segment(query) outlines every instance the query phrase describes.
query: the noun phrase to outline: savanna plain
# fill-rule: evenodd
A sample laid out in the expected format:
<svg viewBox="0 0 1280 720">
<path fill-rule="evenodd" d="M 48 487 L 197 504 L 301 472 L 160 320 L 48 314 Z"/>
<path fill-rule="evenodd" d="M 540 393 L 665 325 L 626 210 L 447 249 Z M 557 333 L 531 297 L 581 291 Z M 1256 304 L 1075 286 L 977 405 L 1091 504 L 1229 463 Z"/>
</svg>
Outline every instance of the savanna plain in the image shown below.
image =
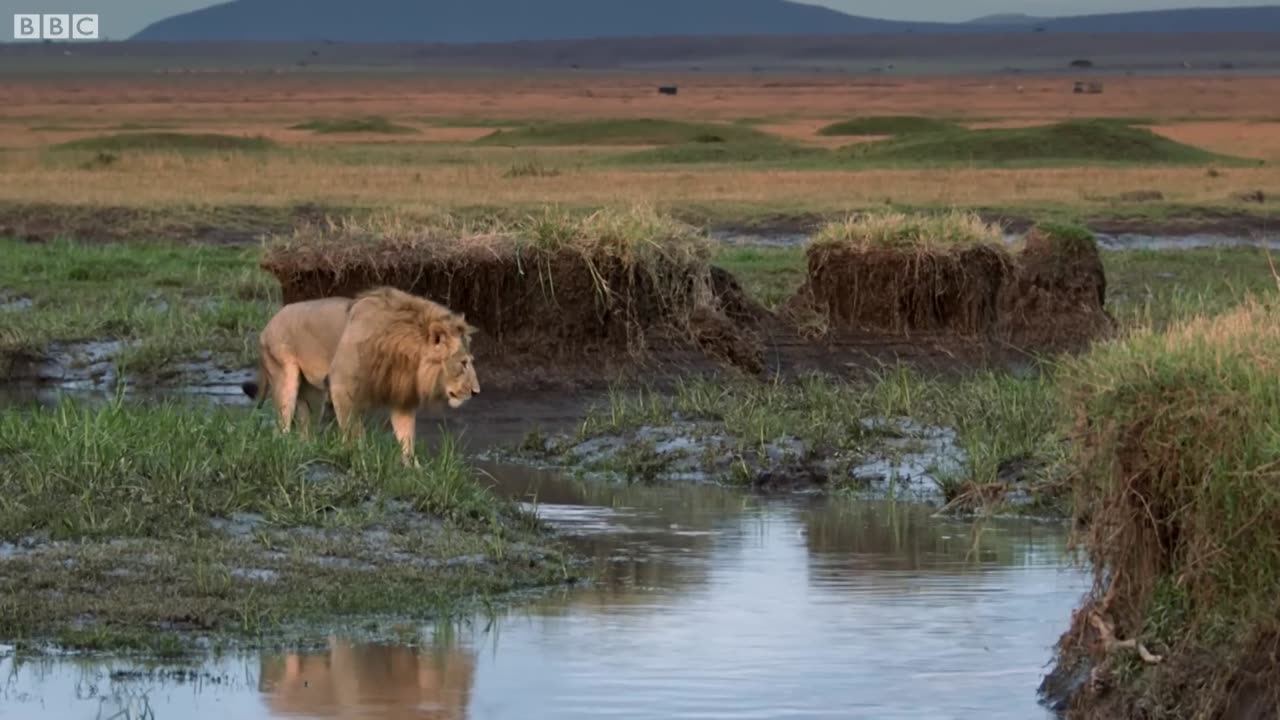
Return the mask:
<svg viewBox="0 0 1280 720">
<path fill-rule="evenodd" d="M 471 616 L 597 582 L 609 553 L 561 533 L 502 473 L 551 472 L 600 492 L 667 493 L 665 503 L 690 503 L 691 487 L 732 493 L 729 505 L 776 497 L 821 498 L 826 512 L 943 517 L 980 549 L 988 526 L 1013 517 L 1066 528 L 1093 585 L 1062 618 L 1044 693 L 1059 712 L 1075 717 L 1259 717 L 1280 707 L 1280 623 L 1273 598 L 1280 571 L 1276 425 L 1280 420 L 1280 275 L 1271 260 L 1280 194 L 1280 78 L 1251 74 L 1107 75 L 1103 92 L 1075 92 L 1069 74 L 952 76 L 558 72 L 424 74 L 336 71 L 0 75 L 0 418 L 0 639 L 17 658 L 83 651 L 183 663 L 220 649 L 323 647 L 333 627 L 385 642 L 408 642 L 416 623 Z M 258 408 L 240 390 L 256 371 L 259 331 L 281 304 L 387 284 L 441 301 L 477 327 L 475 363 L 484 394 L 421 423 L 420 468 L 404 468 L 386 428 L 349 447 L 330 426 L 311 439 L 277 433 L 270 404 Z"/>
</svg>

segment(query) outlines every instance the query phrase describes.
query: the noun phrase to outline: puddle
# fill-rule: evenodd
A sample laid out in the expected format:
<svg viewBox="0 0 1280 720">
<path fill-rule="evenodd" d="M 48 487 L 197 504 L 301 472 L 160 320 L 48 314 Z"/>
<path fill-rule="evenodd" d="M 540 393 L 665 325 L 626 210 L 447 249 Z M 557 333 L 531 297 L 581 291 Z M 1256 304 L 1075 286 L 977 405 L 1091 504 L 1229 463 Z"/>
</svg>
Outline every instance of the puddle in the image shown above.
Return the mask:
<svg viewBox="0 0 1280 720">
<path fill-rule="evenodd" d="M 14 294 L 9 291 L 0 288 L 0 312 L 22 312 L 31 309 L 34 305 L 32 299 L 22 295 Z"/>
<path fill-rule="evenodd" d="M 114 358 L 126 347 L 122 341 L 105 340 L 67 343 L 59 342 L 50 344 L 40 360 L 16 363 L 10 374 L 10 381 L 38 383 L 65 390 L 105 390 L 117 385 L 117 370 Z"/>
<path fill-rule="evenodd" d="M 566 718 L 1050 718 L 1035 694 L 1056 640 L 1088 585 L 1087 575 L 1067 565 L 1061 525 L 991 520 L 977 540 L 971 524 L 935 518 L 922 506 L 827 501 L 816 497 L 758 498 L 710 486 L 642 487 L 609 486 L 499 465 L 484 465 L 501 491 L 521 500 L 563 531 L 599 568 L 600 583 L 555 592 L 506 612 L 450 625 L 398 628 L 402 643 L 378 644 L 340 633 L 317 651 L 226 654 L 178 673 L 131 661 L 60 658 L 26 662 L 0 654 L 0 716 L 56 720 L 91 717 L 234 718 Z M 249 565 L 242 572 L 271 581 Z"/>
<path fill-rule="evenodd" d="M 1271 249 L 1280 249 L 1280 235 L 1270 234 L 1256 238 L 1237 237 L 1213 234 L 1197 234 L 1178 236 L 1157 236 L 1129 233 L 1113 235 L 1095 233 L 1099 246 L 1105 250 L 1181 250 L 1202 248 L 1265 247 Z"/>
</svg>

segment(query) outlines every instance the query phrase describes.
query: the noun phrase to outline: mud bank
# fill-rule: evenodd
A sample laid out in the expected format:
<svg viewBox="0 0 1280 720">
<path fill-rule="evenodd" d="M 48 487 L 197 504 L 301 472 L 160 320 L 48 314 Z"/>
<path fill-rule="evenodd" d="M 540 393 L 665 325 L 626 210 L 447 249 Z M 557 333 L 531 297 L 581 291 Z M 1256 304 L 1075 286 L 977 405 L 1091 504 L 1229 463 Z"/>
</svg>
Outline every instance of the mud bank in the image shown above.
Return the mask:
<svg viewBox="0 0 1280 720">
<path fill-rule="evenodd" d="M 786 313 L 819 334 L 835 337 L 859 333 L 940 334 L 1006 345 L 1027 352 L 1078 350 L 1111 333 L 1116 325 L 1105 309 L 1106 279 L 1095 239 L 1085 228 L 1038 224 L 1027 234 L 1017 255 L 1011 255 L 998 243 L 999 229 L 960 219 L 987 233 L 989 241 L 948 244 L 947 238 L 937 238 L 934 243 L 894 247 L 869 240 L 860 233 L 878 231 L 875 227 L 839 229 L 853 235 L 821 238 L 807 249 L 807 281 L 787 306 Z"/>
<path fill-rule="evenodd" d="M 353 296 L 370 287 L 389 285 L 433 299 L 462 314 L 483 333 L 474 342 L 478 361 L 550 365 L 590 357 L 640 363 L 653 357 L 653 350 L 693 351 L 754 373 L 762 370 L 761 345 L 749 326 L 753 306 L 727 274 L 712 272 L 709 242 L 692 228 L 653 213 L 640 212 L 535 218 L 527 223 L 468 235 L 428 226 L 406 230 L 353 228 L 299 233 L 272 246 L 261 263 L 280 282 L 283 303 L 333 296 Z"/>
<path fill-rule="evenodd" d="M 537 218 L 527 224 L 466 231 L 453 227 L 374 228 L 354 226 L 308 230 L 276 241 L 260 264 L 279 281 L 284 302 L 354 294 L 379 285 L 390 285 L 446 304 L 480 329 L 473 348 L 495 387 L 597 385 L 722 372 L 728 369 L 758 376 L 821 370 L 846 374 L 851 366 L 872 367 L 884 361 L 976 367 L 1000 365 L 1031 352 L 1080 347 L 1109 331 L 1103 270 L 1091 237 L 1069 252 L 1044 231 L 1014 260 L 1002 248 L 976 244 L 930 253 L 888 249 L 810 248 L 807 282 L 779 314 L 772 313 L 748 297 L 733 274 L 710 265 L 711 241 L 696 229 L 660 215 L 611 213 L 581 217 Z"/>
<path fill-rule="evenodd" d="M 1251 302 L 1221 316 L 1194 318 L 1162 335 L 1140 334 L 1067 363 L 1062 388 L 1077 421 L 1073 446 L 1075 515 L 1094 575 L 1094 586 L 1059 642 L 1057 667 L 1042 689 L 1069 718 L 1118 717 L 1275 718 L 1280 711 L 1280 627 L 1275 606 L 1275 579 L 1280 568 L 1280 504 L 1274 491 L 1277 480 L 1271 423 L 1279 394 L 1272 360 L 1280 347 L 1280 317 L 1274 307 Z"/>
<path fill-rule="evenodd" d="M 442 443 L 417 469 L 400 467 L 393 442 L 347 448 L 331 433 L 303 443 L 273 431 L 270 419 L 202 403 L 133 404 L 76 402 L 63 398 L 58 407 L 0 412 L 0 486 L 7 504 L 0 516 L 0 640 L 36 652 L 59 648 L 175 654 L 212 646 L 313 640 L 334 625 L 381 616 L 421 620 L 468 610 L 476 601 L 500 602 L 508 593 L 576 581 L 579 565 L 549 529 L 512 502 L 495 496 L 452 444 Z"/>
<path fill-rule="evenodd" d="M 953 428 L 923 424 L 907 417 L 869 417 L 859 420 L 861 439 L 857 448 L 843 448 L 795 436 L 782 436 L 768 440 L 743 438 L 719 422 L 681 419 L 678 415 L 668 424 L 646 424 L 623 430 L 595 433 L 529 433 L 518 447 L 491 450 L 480 457 L 527 464 L 600 481 L 648 485 L 727 485 L 766 495 L 824 493 L 866 501 L 900 501 L 942 509 L 967 488 L 968 458 Z M 1033 504 L 1041 504 L 1033 514 L 1058 517 L 1061 510 L 1042 504 L 1035 488 L 1036 469 L 1011 461 L 999 471 L 1000 496 L 992 503 L 958 503 L 946 509 L 967 514 L 1027 514 Z"/>
</svg>

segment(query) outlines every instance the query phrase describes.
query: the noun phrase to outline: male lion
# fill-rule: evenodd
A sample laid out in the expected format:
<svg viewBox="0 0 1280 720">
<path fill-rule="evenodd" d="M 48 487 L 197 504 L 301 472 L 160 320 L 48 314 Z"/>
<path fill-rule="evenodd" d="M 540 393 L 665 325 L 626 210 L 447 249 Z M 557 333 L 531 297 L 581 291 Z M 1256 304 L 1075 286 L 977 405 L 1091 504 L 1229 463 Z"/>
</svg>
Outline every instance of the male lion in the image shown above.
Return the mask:
<svg viewBox="0 0 1280 720">
<path fill-rule="evenodd" d="M 265 327 L 259 337 L 260 353 L 258 381 L 242 383 L 242 390 L 251 398 L 257 398 L 259 407 L 265 401 L 269 390 L 283 432 L 289 432 L 296 410 L 301 431 L 306 435 L 310 433 L 312 422 L 319 422 L 325 399 L 324 383 L 329 371 L 330 362 L 347 322 L 348 312 L 355 300 L 343 297 L 332 297 L 288 304 L 281 308 Z"/>
<path fill-rule="evenodd" d="M 462 314 L 454 313 L 441 305 L 386 286 L 361 294 L 349 309 L 345 328 L 332 356 L 327 379 L 329 393 L 339 427 L 349 442 L 362 434 L 361 414 L 370 409 L 389 407 L 392 427 L 401 447 L 404 464 L 416 464 L 413 454 L 416 413 L 419 406 L 446 404 L 457 409 L 480 390 L 470 350 L 470 337 L 475 331 Z"/>
<path fill-rule="evenodd" d="M 309 434 L 313 424 L 319 423 L 327 397 L 327 380 L 331 361 L 347 324 L 349 311 L 356 300 L 344 297 L 331 297 L 294 303 L 282 307 L 268 323 L 260 335 L 259 375 L 257 382 L 246 382 L 241 386 L 246 395 L 262 404 L 270 393 L 283 432 L 289 432 L 295 415 L 303 435 Z M 452 331 L 450 348 L 456 350 L 459 345 L 469 349 L 469 338 L 474 329 L 467 325 L 463 316 L 456 316 L 440 304 L 387 288 L 366 292 L 362 297 L 380 296 L 395 299 L 405 306 L 404 299 L 420 307 L 424 321 L 441 320 L 449 322 Z"/>
</svg>

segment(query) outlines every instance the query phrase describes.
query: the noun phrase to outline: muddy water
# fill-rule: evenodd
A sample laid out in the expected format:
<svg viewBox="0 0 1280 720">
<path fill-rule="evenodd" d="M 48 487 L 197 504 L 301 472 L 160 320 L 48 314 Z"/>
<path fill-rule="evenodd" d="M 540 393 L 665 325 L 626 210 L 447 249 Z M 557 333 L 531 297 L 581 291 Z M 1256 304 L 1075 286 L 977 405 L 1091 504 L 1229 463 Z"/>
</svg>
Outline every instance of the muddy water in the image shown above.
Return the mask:
<svg viewBox="0 0 1280 720">
<path fill-rule="evenodd" d="M 561 528 L 599 567 L 599 583 L 555 592 L 493 618 L 418 629 L 416 644 L 379 644 L 336 633 L 320 652 L 232 654 L 177 673 L 126 661 L 0 659 L 0 717 L 67 720 L 73 718 L 511 718 L 1031 718 L 1051 716 L 1037 702 L 1036 691 L 1054 642 L 1087 584 L 1083 574 L 1065 564 L 1061 527 L 1027 522 L 990 524 L 978 535 L 970 524 L 935 520 L 923 509 L 798 498 L 768 501 L 710 487 L 652 488 L 605 487 L 522 470 L 487 465 L 497 485 Z"/>
</svg>

